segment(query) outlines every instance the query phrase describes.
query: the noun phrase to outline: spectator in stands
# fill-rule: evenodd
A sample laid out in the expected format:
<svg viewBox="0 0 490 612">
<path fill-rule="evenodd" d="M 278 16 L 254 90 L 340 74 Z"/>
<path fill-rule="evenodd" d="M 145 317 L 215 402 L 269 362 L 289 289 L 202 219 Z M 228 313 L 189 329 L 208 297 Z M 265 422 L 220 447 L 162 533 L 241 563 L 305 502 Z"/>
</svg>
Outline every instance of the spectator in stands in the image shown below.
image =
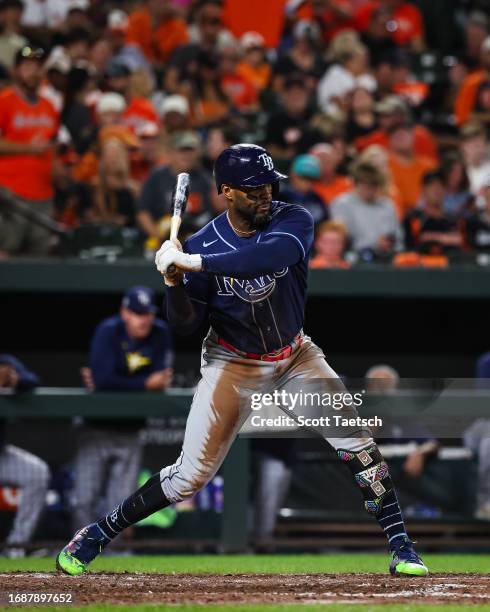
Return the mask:
<svg viewBox="0 0 490 612">
<path fill-rule="evenodd" d="M 70 135 L 72 144 L 76 152 L 81 155 L 87 152 L 90 147 L 95 143 L 97 135 L 95 123 L 93 120 L 93 114 L 86 101 L 88 96 L 93 90 L 95 86 L 93 75 L 88 67 L 81 66 L 79 67 L 75 66 L 68 73 L 66 77 L 66 88 L 61 115 L 61 120 L 63 124 L 67 129 Z"/>
<path fill-rule="evenodd" d="M 131 73 L 128 67 L 124 64 L 114 62 L 110 62 L 107 68 L 105 76 L 107 88 L 110 92 L 114 92 L 119 94 L 125 99 L 125 108 L 123 113 L 124 123 L 135 132 L 139 126 L 149 121 L 158 124 L 160 120 L 158 113 L 152 103 L 148 98 L 152 88 L 152 83 L 147 87 L 142 88 L 142 92 L 136 92 L 135 82 L 149 79 L 148 73 L 142 71 Z"/>
<path fill-rule="evenodd" d="M 403 0 L 381 0 L 377 1 L 364 3 L 359 9 L 356 16 L 357 27 L 363 31 L 367 30 L 372 18 L 372 13 L 380 7 L 384 8 L 390 12 L 390 31 L 392 39 L 397 45 L 407 47 L 415 52 L 419 52 L 423 51 L 425 47 L 424 32 L 424 24 L 422 15 L 419 9 L 411 2 Z"/>
<path fill-rule="evenodd" d="M 314 155 L 300 155 L 295 158 L 292 164 L 287 185 L 281 187 L 281 197 L 284 201 L 304 206 L 311 214 L 316 225 L 322 222 L 327 218 L 327 210 L 322 199 L 313 189 L 315 181 L 319 180 L 321 175 L 321 169 L 319 160 Z"/>
<path fill-rule="evenodd" d="M 311 116 L 311 110 L 309 106 L 309 95 L 304 86 L 303 79 L 298 75 L 290 75 L 284 82 L 283 90 L 280 96 L 281 109 L 270 115 L 265 139 L 268 149 L 278 163 L 289 163 L 297 153 L 297 146 L 306 128 L 306 124 Z"/>
<path fill-rule="evenodd" d="M 348 142 L 352 142 L 359 138 L 367 135 L 373 132 L 377 127 L 377 118 L 375 112 L 375 102 L 373 93 L 370 89 L 365 87 L 360 82 L 353 90 L 347 103 L 348 112 L 346 126 L 346 137 Z"/>
<path fill-rule="evenodd" d="M 52 200 L 53 196 L 52 176 L 55 144 L 59 126 L 59 117 L 51 103 L 38 95 L 42 76 L 43 50 L 24 46 L 16 55 L 13 73 L 13 85 L 0 92 L 0 187 L 7 189 L 27 207 L 38 213 L 48 216 L 52 216 L 53 208 Z M 49 251 L 51 244 L 51 236 L 48 229 L 18 213 L 17 209 L 4 203 L 0 204 L 2 219 L 0 226 L 0 252 L 8 254 L 26 253 L 33 254 L 44 254 Z"/>
<path fill-rule="evenodd" d="M 369 146 L 375 144 L 382 146 L 388 149 L 390 145 L 390 131 L 396 126 L 411 119 L 409 107 L 406 102 L 401 96 L 391 95 L 386 97 L 376 105 L 375 109 L 378 115 L 379 129 L 369 133 L 365 136 L 360 136 L 355 140 L 355 144 L 358 150 L 362 151 Z M 436 142 L 430 131 L 422 125 L 416 124 L 413 131 L 414 143 L 414 150 L 417 156 L 421 156 L 430 158 L 437 162 L 438 154 Z"/>
<path fill-rule="evenodd" d="M 380 256 L 392 253 L 400 249 L 402 242 L 402 232 L 398 221 L 394 203 L 381 194 L 385 186 L 385 177 L 374 165 L 366 163 L 354 164 L 352 172 L 355 184 L 355 191 L 339 196 L 331 203 L 331 216 L 334 221 L 339 221 L 346 226 L 350 239 L 352 247 L 355 251 L 364 252 L 373 256 Z"/>
<path fill-rule="evenodd" d="M 110 138 L 102 145 L 98 174 L 95 181 L 93 197 L 94 205 L 93 214 L 94 220 L 123 227 L 132 227 L 135 223 L 135 203 L 137 188 L 130 174 L 130 163 L 127 149 L 120 139 Z"/>
<path fill-rule="evenodd" d="M 28 41 L 21 33 L 21 21 L 23 9 L 23 4 L 21 0 L 3 0 L 0 4 L 0 63 L 7 69 L 11 69 L 14 63 L 15 55 L 21 48 L 27 45 Z"/>
<path fill-rule="evenodd" d="M 122 126 L 124 122 L 123 118 L 127 105 L 125 99 L 120 93 L 113 92 L 109 92 L 101 95 L 97 103 L 96 112 L 97 121 L 100 127 L 101 128 L 118 125 Z"/>
<path fill-rule="evenodd" d="M 156 316 L 155 294 L 146 286 L 135 286 L 128 289 L 123 299 L 119 315 L 103 320 L 98 326 L 91 341 L 90 354 L 90 367 L 82 372 L 88 390 L 130 392 L 144 391 L 161 392 L 171 385 L 173 353 L 171 336 L 167 324 Z M 86 419 L 83 430 L 79 434 L 79 442 L 74 464 L 73 517 L 75 530 L 92 521 L 100 510 L 96 504 L 105 490 L 104 506 L 107 510 L 123 492 L 129 493 L 136 483 L 141 460 L 141 446 L 137 432 L 145 423 L 144 419 L 115 420 L 111 419 Z"/>
<path fill-rule="evenodd" d="M 473 199 L 470 192 L 469 181 L 463 159 L 458 152 L 452 152 L 445 155 L 441 164 L 441 172 L 443 176 L 445 189 L 444 204 L 444 209 L 447 214 L 456 216 L 460 215 Z"/>
<path fill-rule="evenodd" d="M 313 188 L 327 206 L 337 197 L 353 190 L 353 182 L 349 177 L 339 174 L 338 169 L 343 162 L 343 158 L 339 148 L 327 143 L 319 143 L 311 148 L 309 153 L 318 159 L 320 163 L 321 173 L 320 179 L 315 184 Z"/>
<path fill-rule="evenodd" d="M 337 115 L 346 111 L 348 97 L 356 87 L 362 87 L 373 93 L 376 89 L 376 81 L 368 72 L 368 55 L 366 47 L 352 37 L 344 36 L 346 43 L 339 46 L 334 56 L 335 63 L 328 69 L 318 84 L 317 97 L 318 105 L 324 113 Z"/>
<path fill-rule="evenodd" d="M 130 154 L 130 172 L 132 179 L 136 181 L 138 186 L 144 182 L 155 168 L 161 165 L 165 162 L 165 156 L 160 136 L 160 131 L 159 126 L 155 123 L 149 121 L 140 124 L 136 130 L 136 135 L 139 141 L 139 147 Z"/>
<path fill-rule="evenodd" d="M 371 63 L 374 67 L 395 56 L 397 48 L 396 44 L 393 40 L 390 31 L 391 26 L 390 22 L 391 12 L 386 6 L 380 6 L 372 11 L 370 17 L 366 30 L 361 33 L 361 39 L 363 43 L 368 49 Z"/>
<path fill-rule="evenodd" d="M 188 200 L 186 219 L 186 223 L 195 230 L 210 220 L 212 213 L 211 195 L 212 185 L 210 176 L 201 168 L 199 159 L 201 147 L 201 141 L 195 132 L 181 132 L 174 135 L 171 141 L 167 165 L 158 168 L 153 171 L 143 186 L 139 200 L 137 218 L 139 226 L 158 248 L 169 232 L 172 203 L 172 195 L 177 174 L 181 172 L 188 172 L 190 176 L 191 189 Z"/>
<path fill-rule="evenodd" d="M 189 80 L 187 84 L 191 106 L 191 122 L 194 127 L 200 127 L 204 128 L 228 119 L 231 112 L 231 103 L 223 89 L 221 81 L 220 66 L 219 56 L 213 53 L 202 51 L 197 60 L 197 71 L 195 75 L 189 75 Z"/>
<path fill-rule="evenodd" d="M 480 69 L 469 74 L 464 80 L 456 99 L 454 112 L 459 126 L 463 125 L 472 119 L 478 120 L 479 110 L 478 106 L 479 102 L 479 94 L 483 85 L 490 82 L 490 36 L 487 36 L 481 45 L 480 56 Z"/>
<path fill-rule="evenodd" d="M 260 92 L 269 86 L 272 72 L 271 67 L 266 57 L 265 42 L 263 36 L 256 32 L 252 31 L 244 34 L 240 40 L 240 45 L 243 52 L 243 57 L 236 70 L 248 83 L 254 87 L 257 92 Z"/>
<path fill-rule="evenodd" d="M 193 77 L 197 74 L 199 61 L 204 52 L 205 56 L 215 56 L 223 47 L 233 45 L 234 39 L 230 32 L 225 29 L 222 18 L 223 6 L 221 0 L 202 0 L 195 5 L 194 16 L 194 22 L 188 29 L 190 39 L 187 44 L 181 46 L 173 53 L 169 63 L 166 67 L 164 80 L 166 93 L 179 93 L 183 95 L 190 95 Z"/>
<path fill-rule="evenodd" d="M 273 67 L 273 82 L 274 88 L 277 92 L 281 92 L 285 81 L 289 75 L 295 74 L 301 75 L 305 85 L 308 89 L 313 90 L 319 80 L 324 73 L 326 65 L 319 48 L 320 47 L 321 33 L 318 25 L 314 22 L 305 20 L 301 20 L 296 23 L 293 30 L 293 40 L 291 48 L 285 53 L 280 54 L 276 62 Z"/>
<path fill-rule="evenodd" d="M 87 61 L 89 55 L 91 40 L 90 32 L 84 28 L 77 27 L 67 31 L 62 37 L 62 44 L 55 46 L 52 50 L 47 60 L 47 65 L 53 65 L 61 62 L 66 65 L 68 70 L 81 61 Z"/>
<path fill-rule="evenodd" d="M 316 231 L 315 244 L 315 249 L 316 255 L 310 260 L 310 268 L 314 269 L 337 268 L 346 269 L 350 267 L 350 263 L 344 258 L 348 239 L 347 229 L 342 223 L 335 221 L 325 221 L 319 225 Z"/>
<path fill-rule="evenodd" d="M 473 70 L 478 69 L 480 62 L 482 45 L 489 34 L 489 21 L 487 16 L 483 11 L 476 10 L 471 12 L 468 16 L 464 30 L 464 38 L 465 48 L 463 56 L 464 63 Z"/>
<path fill-rule="evenodd" d="M 6 443 L 5 421 L 0 419 L 0 484 L 20 488 L 21 494 L 18 498 L 18 507 L 14 521 L 6 540 L 7 549 L 2 553 L 10 557 L 19 557 L 25 555 L 24 547 L 31 540 L 46 500 L 46 495 L 50 479 L 50 471 L 48 466 L 43 460 L 27 451 L 15 446 Z M 30 371 L 17 359 L 11 355 L 4 354 L 0 356 L 0 389 L 10 389 L 14 394 L 35 388 L 40 383 L 37 375 Z"/>
<path fill-rule="evenodd" d="M 415 151 L 415 131 L 413 123 L 406 121 L 395 126 L 390 130 L 389 165 L 393 180 L 400 194 L 402 212 L 406 214 L 418 204 L 421 194 L 422 178 L 429 171 L 435 169 L 436 163 L 430 158 L 417 155 Z"/>
<path fill-rule="evenodd" d="M 98 39 L 92 49 L 91 56 L 91 60 L 100 73 L 104 73 L 107 66 L 110 60 L 116 63 L 125 65 L 131 72 L 142 69 L 146 70 L 150 69 L 150 64 L 140 47 L 136 44 L 127 41 L 127 32 L 129 24 L 129 19 L 127 13 L 120 9 L 114 9 L 107 15 L 107 29 L 103 38 Z"/>
<path fill-rule="evenodd" d="M 258 95 L 256 89 L 246 78 L 242 76 L 238 70 L 239 62 L 241 58 L 240 53 L 240 49 L 235 43 L 233 46 L 229 45 L 221 49 L 219 53 L 221 87 L 226 96 L 237 110 L 242 113 L 253 113 L 258 111 Z"/>
<path fill-rule="evenodd" d="M 456 219 L 448 215 L 444 209 L 444 198 L 445 194 L 444 177 L 440 171 L 434 171 L 426 174 L 422 180 L 422 198 L 421 207 L 410 211 L 405 218 L 405 239 L 406 247 L 410 250 L 415 250 L 428 254 L 447 254 L 461 249 L 463 245 L 463 237 Z"/>
<path fill-rule="evenodd" d="M 309 20 L 317 24 L 321 32 L 324 42 L 328 44 L 340 33 L 346 30 L 351 30 L 355 28 L 356 24 L 354 19 L 355 15 L 353 4 L 350 0 L 308 0 L 302 3 L 296 14 L 296 18 L 302 20 Z"/>
<path fill-rule="evenodd" d="M 177 16 L 169 0 L 145 0 L 142 7 L 130 14 L 126 36 L 126 43 L 137 45 L 152 64 L 156 67 L 161 67 L 168 61 L 175 50 L 188 42 L 189 39 L 185 22 Z"/>
<path fill-rule="evenodd" d="M 489 144 L 485 128 L 481 123 L 475 122 L 470 122 L 463 126 L 460 132 L 461 136 L 461 148 L 465 163 L 470 185 L 470 190 L 473 195 L 478 196 L 485 183 L 490 173 L 490 159 Z"/>
<path fill-rule="evenodd" d="M 165 97 L 160 110 L 163 124 L 167 135 L 170 135 L 176 132 L 188 130 L 190 128 L 189 121 L 189 112 L 190 112 L 188 99 L 183 96 L 176 94 Z"/>
<path fill-rule="evenodd" d="M 465 219 L 464 224 L 467 244 L 471 248 L 478 251 L 490 251 L 490 174 L 482 191 L 481 198 L 483 204 L 483 208 L 479 207 L 474 211 L 469 213 Z"/>
<path fill-rule="evenodd" d="M 403 220 L 403 210 L 401 202 L 401 196 L 399 191 L 393 180 L 388 162 L 389 158 L 388 150 L 379 145 L 371 145 L 361 152 L 357 159 L 359 163 L 365 162 L 374 165 L 383 175 L 385 179 L 385 185 L 382 194 L 392 200 L 396 207 L 397 213 L 400 220 Z"/>
<path fill-rule="evenodd" d="M 217 51 L 235 43 L 233 35 L 224 27 L 223 20 L 223 4 L 222 0 L 198 0 L 195 7 L 193 23 L 188 28 L 188 32 L 191 43 L 202 49 L 213 51 Z"/>
</svg>

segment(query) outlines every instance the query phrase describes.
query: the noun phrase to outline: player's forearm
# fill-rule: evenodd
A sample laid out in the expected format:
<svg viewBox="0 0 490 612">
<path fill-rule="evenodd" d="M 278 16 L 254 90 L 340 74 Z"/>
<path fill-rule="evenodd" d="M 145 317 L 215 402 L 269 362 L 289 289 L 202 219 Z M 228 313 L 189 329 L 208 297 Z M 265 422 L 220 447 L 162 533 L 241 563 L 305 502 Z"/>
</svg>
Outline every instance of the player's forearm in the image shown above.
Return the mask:
<svg viewBox="0 0 490 612">
<path fill-rule="evenodd" d="M 96 391 L 141 391 L 145 389 L 145 385 L 146 375 L 132 376 L 123 376 L 115 374 L 106 374 L 100 375 L 94 374 L 94 380 Z"/>
<path fill-rule="evenodd" d="M 192 333 L 201 323 L 202 317 L 198 315 L 196 308 L 183 285 L 178 285 L 171 287 L 166 287 L 164 311 L 166 311 L 168 323 L 180 334 L 185 335 Z"/>
<path fill-rule="evenodd" d="M 271 274 L 285 268 L 297 264 L 301 257 L 300 249 L 289 238 L 277 237 L 266 242 L 243 247 L 243 248 L 225 253 L 202 256 L 203 270 L 209 273 L 237 278 L 251 278 L 267 274 Z"/>
</svg>

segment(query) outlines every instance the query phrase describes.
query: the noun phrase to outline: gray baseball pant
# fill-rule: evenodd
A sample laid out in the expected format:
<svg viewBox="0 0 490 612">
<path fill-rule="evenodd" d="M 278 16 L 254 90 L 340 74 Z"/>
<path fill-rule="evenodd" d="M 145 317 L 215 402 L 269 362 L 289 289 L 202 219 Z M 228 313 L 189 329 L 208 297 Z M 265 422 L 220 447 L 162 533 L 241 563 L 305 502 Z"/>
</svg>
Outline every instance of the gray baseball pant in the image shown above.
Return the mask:
<svg viewBox="0 0 490 612">
<path fill-rule="evenodd" d="M 269 362 L 243 358 L 218 344 L 216 334 L 211 330 L 204 341 L 201 362 L 201 379 L 196 388 L 187 422 L 182 451 L 176 463 L 161 469 L 160 478 L 163 491 L 168 500 L 173 503 L 191 497 L 211 480 L 221 465 L 240 428 L 249 416 L 251 411 L 250 404 L 247 400 L 252 393 L 272 392 L 276 389 L 294 389 L 306 381 L 320 379 L 324 390 L 327 385 L 330 392 L 343 392 L 345 388 L 335 372 L 327 363 L 322 350 L 307 336 L 303 336 L 303 343 L 286 359 L 274 362 Z M 372 443 L 371 432 L 365 429 L 354 428 L 343 431 L 343 437 L 329 437 L 327 430 L 323 437 L 335 448 L 358 451 Z M 338 414 L 350 418 L 358 416 L 355 408 L 345 406 Z"/>
<path fill-rule="evenodd" d="M 6 445 L 0 452 L 0 483 L 18 488 L 21 490 L 18 508 L 12 528 L 6 540 L 8 545 L 19 545 L 29 542 L 35 529 L 46 500 L 46 495 L 50 479 L 50 471 L 48 466 L 43 460 L 29 452 L 13 445 Z"/>
</svg>

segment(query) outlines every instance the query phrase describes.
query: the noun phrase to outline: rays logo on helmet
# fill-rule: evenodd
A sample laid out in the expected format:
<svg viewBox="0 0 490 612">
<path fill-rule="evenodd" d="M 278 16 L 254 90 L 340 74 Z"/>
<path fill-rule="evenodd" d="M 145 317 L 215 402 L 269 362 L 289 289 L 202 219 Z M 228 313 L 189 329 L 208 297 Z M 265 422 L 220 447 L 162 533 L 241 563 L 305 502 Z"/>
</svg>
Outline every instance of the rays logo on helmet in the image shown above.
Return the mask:
<svg viewBox="0 0 490 612">
<path fill-rule="evenodd" d="M 244 301 L 250 303 L 257 303 L 269 297 L 273 292 L 276 286 L 276 280 L 281 277 L 285 276 L 288 272 L 288 267 L 271 275 L 262 276 L 252 279 L 238 279 L 231 277 L 222 277 L 214 276 L 218 286 L 218 290 L 217 294 L 221 296 L 231 296 L 235 295 Z"/>
<path fill-rule="evenodd" d="M 264 153 L 260 155 L 259 154 L 258 158 L 269 171 L 272 171 L 274 168 L 273 160 L 272 159 L 267 153 Z"/>
</svg>

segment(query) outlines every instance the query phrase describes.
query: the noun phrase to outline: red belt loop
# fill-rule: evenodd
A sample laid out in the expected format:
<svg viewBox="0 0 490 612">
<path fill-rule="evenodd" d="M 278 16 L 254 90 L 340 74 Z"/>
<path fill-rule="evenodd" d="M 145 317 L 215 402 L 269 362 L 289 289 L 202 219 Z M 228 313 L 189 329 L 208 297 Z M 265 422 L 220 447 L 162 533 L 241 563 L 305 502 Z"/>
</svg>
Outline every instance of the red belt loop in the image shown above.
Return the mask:
<svg viewBox="0 0 490 612">
<path fill-rule="evenodd" d="M 218 344 L 228 349 L 244 358 L 270 362 L 279 361 L 290 357 L 294 350 L 296 350 L 303 343 L 303 337 L 301 333 L 293 339 L 292 343 L 272 353 L 260 354 L 251 353 L 242 351 L 230 344 L 220 337 L 217 340 Z"/>
</svg>

